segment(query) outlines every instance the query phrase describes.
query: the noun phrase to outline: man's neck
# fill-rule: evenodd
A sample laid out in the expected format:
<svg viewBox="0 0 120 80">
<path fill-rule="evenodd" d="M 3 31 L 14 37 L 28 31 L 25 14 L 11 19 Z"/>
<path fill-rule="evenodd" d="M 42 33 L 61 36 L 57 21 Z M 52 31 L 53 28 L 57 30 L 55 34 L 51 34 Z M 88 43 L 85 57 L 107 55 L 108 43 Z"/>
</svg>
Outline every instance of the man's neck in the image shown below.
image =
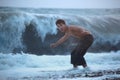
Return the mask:
<svg viewBox="0 0 120 80">
<path fill-rule="evenodd" d="M 66 24 L 65 33 L 68 32 L 68 26 Z"/>
</svg>

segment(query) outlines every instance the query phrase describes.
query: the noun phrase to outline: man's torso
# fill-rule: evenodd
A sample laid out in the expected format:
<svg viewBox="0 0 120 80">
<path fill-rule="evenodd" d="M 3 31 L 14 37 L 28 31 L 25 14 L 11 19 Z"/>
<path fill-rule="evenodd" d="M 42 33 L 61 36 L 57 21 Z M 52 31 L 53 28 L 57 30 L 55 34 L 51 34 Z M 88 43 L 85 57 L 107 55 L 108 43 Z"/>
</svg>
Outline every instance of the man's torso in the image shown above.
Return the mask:
<svg viewBox="0 0 120 80">
<path fill-rule="evenodd" d="M 80 39 L 85 36 L 91 34 L 89 31 L 81 27 L 75 26 L 69 26 L 69 28 L 68 33 L 72 36 L 77 38 L 81 38 Z"/>
</svg>

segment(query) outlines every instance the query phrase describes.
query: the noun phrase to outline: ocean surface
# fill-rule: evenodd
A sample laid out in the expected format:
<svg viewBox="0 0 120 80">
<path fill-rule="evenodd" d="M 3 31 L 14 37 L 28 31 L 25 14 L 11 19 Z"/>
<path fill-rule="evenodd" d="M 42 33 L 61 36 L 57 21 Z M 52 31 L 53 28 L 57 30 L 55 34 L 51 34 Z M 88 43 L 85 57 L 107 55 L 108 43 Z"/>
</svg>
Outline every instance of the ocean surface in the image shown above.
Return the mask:
<svg viewBox="0 0 120 80">
<path fill-rule="evenodd" d="M 120 11 L 119 7 L 118 9 L 47 9 L 39 8 L 41 9 L 27 8 L 7 8 L 1 7 L 0 10 L 0 52 L 6 53 L 9 52 L 17 53 L 22 51 L 26 53 L 27 52 L 39 55 L 48 54 L 62 54 L 65 52 L 70 52 L 75 46 L 77 42 L 75 39 L 71 38 L 65 43 L 57 48 L 53 49 L 52 49 L 49 47 L 50 43 L 57 41 L 63 34 L 60 33 L 57 29 L 55 23 L 56 20 L 60 18 L 65 20 L 69 25 L 76 25 L 81 26 L 91 31 L 95 39 L 94 43 L 89 50 L 91 52 L 103 52 L 116 51 L 120 49 L 120 15 Z"/>
<path fill-rule="evenodd" d="M 99 53 L 95 54 L 96 53 L 86 53 L 85 58 L 87 62 L 89 69 L 88 73 L 90 74 L 88 75 L 95 75 L 92 77 L 93 76 L 89 77 L 90 76 L 86 77 L 85 74 L 86 74 L 85 70 L 81 67 L 83 66 L 79 66 L 77 70 L 72 69 L 72 64 L 70 64 L 70 55 L 51 55 L 44 55 L 40 56 L 32 54 L 27 54 L 23 53 L 19 54 L 15 54 L 15 55 L 11 53 L 7 54 L 0 53 L 0 80 L 119 80 L 120 78 L 120 51 L 116 51 L 118 52 L 101 53 L 103 54 Z M 108 70 L 108 73 L 104 73 L 106 70 Z M 103 73 L 104 74 L 103 75 L 99 75 L 99 73 Z M 119 69 L 119 71 L 115 72 L 116 69 Z M 78 76 L 79 75 L 81 76 Z"/>
<path fill-rule="evenodd" d="M 0 80 L 107 80 L 109 79 L 114 80 L 118 79 L 119 80 L 120 78 L 119 70 L 116 70 L 119 72 L 115 72 L 116 69 L 120 69 L 120 9 L 65 9 L 50 9 L 38 8 L 40 9 L 34 8 L 18 8 L 0 7 Z M 55 22 L 58 18 L 63 19 L 68 23 L 66 24 L 81 26 L 92 32 L 93 35 L 95 40 L 93 44 L 89 49 L 85 56 L 85 58 L 89 67 L 90 71 L 87 73 L 92 72 L 94 72 L 89 74 L 91 75 L 93 74 L 97 76 L 92 77 L 86 77 L 86 72 L 84 72 L 84 70 L 81 66 L 76 70 L 68 71 L 72 69 L 72 65 L 70 63 L 70 56 L 71 52 L 77 44 L 78 42 L 77 40 L 71 37 L 63 44 L 58 47 L 54 49 L 50 49 L 50 44 L 56 41 L 65 34 L 63 34 L 58 31 Z M 96 73 L 95 72 L 102 73 L 104 74 L 98 77 Z M 104 73 L 107 69 L 109 73 L 105 74 Z M 81 76 L 77 76 L 80 75 L 81 73 Z"/>
</svg>

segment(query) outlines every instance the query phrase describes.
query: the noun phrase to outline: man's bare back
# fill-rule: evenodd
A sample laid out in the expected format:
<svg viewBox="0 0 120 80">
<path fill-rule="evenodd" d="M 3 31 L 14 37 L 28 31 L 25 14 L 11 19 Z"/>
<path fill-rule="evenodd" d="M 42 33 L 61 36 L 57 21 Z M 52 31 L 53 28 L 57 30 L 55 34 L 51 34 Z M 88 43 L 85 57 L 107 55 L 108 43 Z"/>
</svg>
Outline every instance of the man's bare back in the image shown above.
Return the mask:
<svg viewBox="0 0 120 80">
<path fill-rule="evenodd" d="M 89 31 L 81 27 L 73 25 L 69 25 L 71 26 L 68 26 L 68 34 L 72 36 L 77 38 L 81 38 L 85 36 L 86 35 L 91 34 Z"/>
</svg>

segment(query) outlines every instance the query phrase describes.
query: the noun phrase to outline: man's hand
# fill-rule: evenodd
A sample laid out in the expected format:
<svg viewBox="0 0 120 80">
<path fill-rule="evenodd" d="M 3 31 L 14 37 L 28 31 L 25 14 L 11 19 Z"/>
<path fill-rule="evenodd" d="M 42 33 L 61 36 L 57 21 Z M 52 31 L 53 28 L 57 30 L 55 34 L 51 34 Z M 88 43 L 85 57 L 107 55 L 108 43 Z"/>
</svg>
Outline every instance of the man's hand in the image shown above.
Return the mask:
<svg viewBox="0 0 120 80">
<path fill-rule="evenodd" d="M 49 45 L 51 46 L 49 47 L 54 48 L 58 46 L 54 43 L 53 43 Z"/>
</svg>

